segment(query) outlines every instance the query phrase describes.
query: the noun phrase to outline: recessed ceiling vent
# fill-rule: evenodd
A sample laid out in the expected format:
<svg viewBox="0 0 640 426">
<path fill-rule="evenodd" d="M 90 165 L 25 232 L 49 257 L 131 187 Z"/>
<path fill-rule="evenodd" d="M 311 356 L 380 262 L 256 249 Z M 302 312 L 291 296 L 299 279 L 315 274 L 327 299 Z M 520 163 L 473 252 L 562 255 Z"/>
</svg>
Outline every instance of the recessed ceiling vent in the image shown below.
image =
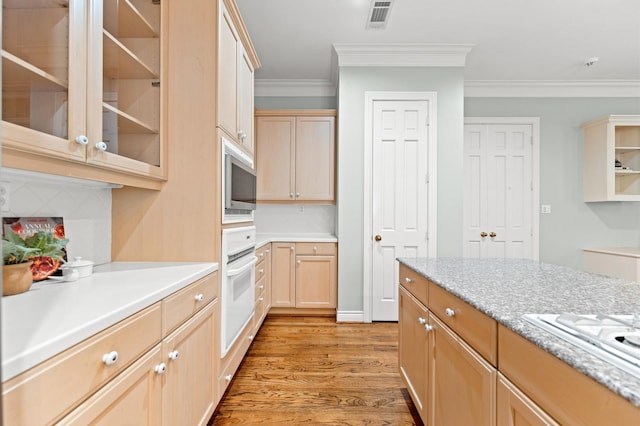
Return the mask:
<svg viewBox="0 0 640 426">
<path fill-rule="evenodd" d="M 367 25 L 368 28 L 384 28 L 388 20 L 389 14 L 392 4 L 392 0 L 372 0 Z"/>
</svg>

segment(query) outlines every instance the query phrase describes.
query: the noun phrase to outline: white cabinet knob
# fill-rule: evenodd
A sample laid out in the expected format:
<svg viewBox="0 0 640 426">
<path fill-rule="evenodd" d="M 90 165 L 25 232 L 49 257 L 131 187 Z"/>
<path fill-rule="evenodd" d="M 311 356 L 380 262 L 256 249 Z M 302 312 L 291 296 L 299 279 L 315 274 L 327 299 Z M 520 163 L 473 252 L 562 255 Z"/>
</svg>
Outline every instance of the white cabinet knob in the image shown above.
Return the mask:
<svg viewBox="0 0 640 426">
<path fill-rule="evenodd" d="M 445 311 L 445 315 L 449 317 L 453 317 L 455 315 L 455 311 L 454 310 L 450 308 L 446 308 Z"/>
<path fill-rule="evenodd" d="M 112 365 L 116 363 L 118 359 L 119 355 L 117 351 L 110 351 L 112 352 L 103 355 L 102 360 L 105 365 Z"/>
<path fill-rule="evenodd" d="M 429 324 L 425 324 L 425 330 L 428 332 L 432 331 L 434 327 L 433 326 Z"/>
<path fill-rule="evenodd" d="M 264 256 L 264 253 L 260 253 L 259 256 L 261 258 L 265 257 Z"/>
<path fill-rule="evenodd" d="M 88 144 L 88 140 L 87 136 L 83 135 L 80 135 L 75 138 L 75 142 L 80 145 L 86 145 Z"/>
<path fill-rule="evenodd" d="M 249 341 L 251 341 L 255 338 L 254 337 L 253 335 L 249 335 L 248 338 Z"/>
<path fill-rule="evenodd" d="M 107 149 L 107 145 L 105 142 L 101 141 L 95 144 L 95 148 L 101 151 L 105 152 Z"/>
<path fill-rule="evenodd" d="M 155 366 L 154 371 L 158 374 L 164 374 L 166 371 L 166 365 L 165 363 L 161 363 L 161 364 Z"/>
<path fill-rule="evenodd" d="M 294 194 L 292 193 L 290 193 L 290 198 L 293 198 Z"/>
<path fill-rule="evenodd" d="M 198 302 L 199 302 L 203 301 L 204 297 L 204 295 L 200 293 L 196 295 L 195 295 L 194 299 Z"/>
<path fill-rule="evenodd" d="M 317 246 L 314 246 L 313 249 L 314 252 L 317 252 L 318 249 Z"/>
<path fill-rule="evenodd" d="M 301 260 L 297 260 L 297 264 L 300 265 L 301 264 Z"/>
<path fill-rule="evenodd" d="M 291 246 L 290 249 L 292 251 L 296 250 L 295 249 L 295 246 Z"/>
<path fill-rule="evenodd" d="M 238 132 L 238 137 L 243 140 L 247 137 L 247 135 L 244 131 L 240 130 Z"/>
<path fill-rule="evenodd" d="M 232 378 L 232 375 L 230 374 L 224 376 L 225 380 L 225 381 L 230 382 Z"/>
<path fill-rule="evenodd" d="M 261 297 L 260 296 L 259 301 L 264 301 L 264 299 L 265 298 Z"/>
<path fill-rule="evenodd" d="M 264 289 L 264 285 L 260 285 L 258 288 L 261 290 Z"/>
<path fill-rule="evenodd" d="M 296 193 L 296 198 L 299 198 L 300 197 L 300 193 L 298 193 L 300 192 Z"/>
<path fill-rule="evenodd" d="M 405 281 L 407 284 L 408 284 L 412 282 L 411 278 L 407 277 L 406 276 Z"/>
<path fill-rule="evenodd" d="M 264 273 L 264 269 L 260 268 L 262 269 L 259 269 L 258 273 L 259 271 L 259 274 L 263 274 Z"/>
<path fill-rule="evenodd" d="M 179 355 L 179 351 L 178 350 L 174 350 L 170 352 L 169 353 L 168 355 L 169 359 L 174 360 L 178 359 Z"/>
<path fill-rule="evenodd" d="M 419 324 L 426 324 L 426 319 L 421 317 L 419 317 L 418 320 Z"/>
</svg>

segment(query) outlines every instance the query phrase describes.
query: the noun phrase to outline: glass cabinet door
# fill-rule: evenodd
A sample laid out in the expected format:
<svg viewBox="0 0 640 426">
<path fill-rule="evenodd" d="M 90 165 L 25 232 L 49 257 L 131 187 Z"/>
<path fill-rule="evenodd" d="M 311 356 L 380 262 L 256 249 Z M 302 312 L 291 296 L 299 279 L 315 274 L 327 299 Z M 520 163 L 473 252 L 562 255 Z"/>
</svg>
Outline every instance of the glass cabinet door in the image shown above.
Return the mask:
<svg viewBox="0 0 640 426">
<path fill-rule="evenodd" d="M 87 121 L 89 137 L 92 142 L 88 154 L 88 162 L 103 165 L 126 172 L 161 177 L 163 158 L 160 129 L 161 125 L 161 40 L 160 36 L 161 6 L 156 0 L 94 0 L 91 4 L 91 13 L 88 72 L 88 108 Z"/>
<path fill-rule="evenodd" d="M 75 0 L 4 0 L 2 12 L 2 112 L 3 148 L 25 150 L 59 158 L 85 161 L 86 147 L 86 95 L 86 2 Z"/>
</svg>

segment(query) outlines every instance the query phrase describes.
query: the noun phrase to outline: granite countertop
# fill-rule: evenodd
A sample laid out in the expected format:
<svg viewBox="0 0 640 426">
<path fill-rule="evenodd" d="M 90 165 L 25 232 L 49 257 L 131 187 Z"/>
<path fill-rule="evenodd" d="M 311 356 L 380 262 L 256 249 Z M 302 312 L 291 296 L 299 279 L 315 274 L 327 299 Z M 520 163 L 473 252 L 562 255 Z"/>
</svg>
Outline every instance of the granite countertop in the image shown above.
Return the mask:
<svg viewBox="0 0 640 426">
<path fill-rule="evenodd" d="M 264 233 L 266 234 L 257 233 L 256 238 L 256 248 L 259 248 L 268 243 L 273 242 L 337 242 L 338 240 L 336 236 L 332 234 L 326 233 Z"/>
<path fill-rule="evenodd" d="M 640 380 L 585 351 L 531 324 L 522 318 L 522 314 L 558 314 L 565 313 L 588 314 L 627 314 L 640 313 L 640 283 L 588 273 L 560 266 L 522 259 L 405 258 L 400 257 L 399 261 L 535 344 L 615 392 L 640 408 Z"/>
<path fill-rule="evenodd" d="M 18 295 L 3 297 L 1 302 L 2 324 L 2 381 L 7 380 L 166 297 L 218 269 L 218 263 L 122 262 L 115 262 L 95 267 L 92 275 L 73 282 L 64 282 L 48 280 L 33 284 L 29 291 Z"/>
</svg>

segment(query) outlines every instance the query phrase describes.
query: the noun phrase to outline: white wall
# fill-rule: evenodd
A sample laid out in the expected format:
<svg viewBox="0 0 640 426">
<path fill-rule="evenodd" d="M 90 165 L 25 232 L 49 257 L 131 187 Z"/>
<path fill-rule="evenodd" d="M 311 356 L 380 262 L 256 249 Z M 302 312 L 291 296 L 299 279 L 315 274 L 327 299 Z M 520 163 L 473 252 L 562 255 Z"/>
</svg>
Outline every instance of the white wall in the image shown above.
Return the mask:
<svg viewBox="0 0 640 426">
<path fill-rule="evenodd" d="M 254 223 L 258 233 L 267 234 L 271 234 L 275 233 L 280 234 L 330 234 L 335 235 L 335 205 L 302 205 L 258 204 L 254 217 Z"/>
<path fill-rule="evenodd" d="M 463 68 L 441 67 L 424 68 L 402 67 L 344 67 L 339 70 L 338 119 L 338 200 L 339 278 L 338 311 L 358 312 L 363 310 L 363 202 L 364 182 L 363 178 L 364 156 L 364 95 L 366 91 L 437 91 L 438 159 L 438 202 L 437 251 L 439 256 L 461 256 L 463 175 L 462 170 L 463 127 Z"/>
<path fill-rule="evenodd" d="M 111 259 L 111 188 L 86 182 L 67 180 L 55 177 L 47 178 L 42 175 L 19 172 L 14 174 L 3 169 L 0 178 L 4 182 L 9 183 L 9 211 L 1 213 L 3 217 L 63 217 L 66 237 L 70 239 L 66 249 L 69 259 L 80 256 L 97 264 L 108 263 Z"/>
</svg>

